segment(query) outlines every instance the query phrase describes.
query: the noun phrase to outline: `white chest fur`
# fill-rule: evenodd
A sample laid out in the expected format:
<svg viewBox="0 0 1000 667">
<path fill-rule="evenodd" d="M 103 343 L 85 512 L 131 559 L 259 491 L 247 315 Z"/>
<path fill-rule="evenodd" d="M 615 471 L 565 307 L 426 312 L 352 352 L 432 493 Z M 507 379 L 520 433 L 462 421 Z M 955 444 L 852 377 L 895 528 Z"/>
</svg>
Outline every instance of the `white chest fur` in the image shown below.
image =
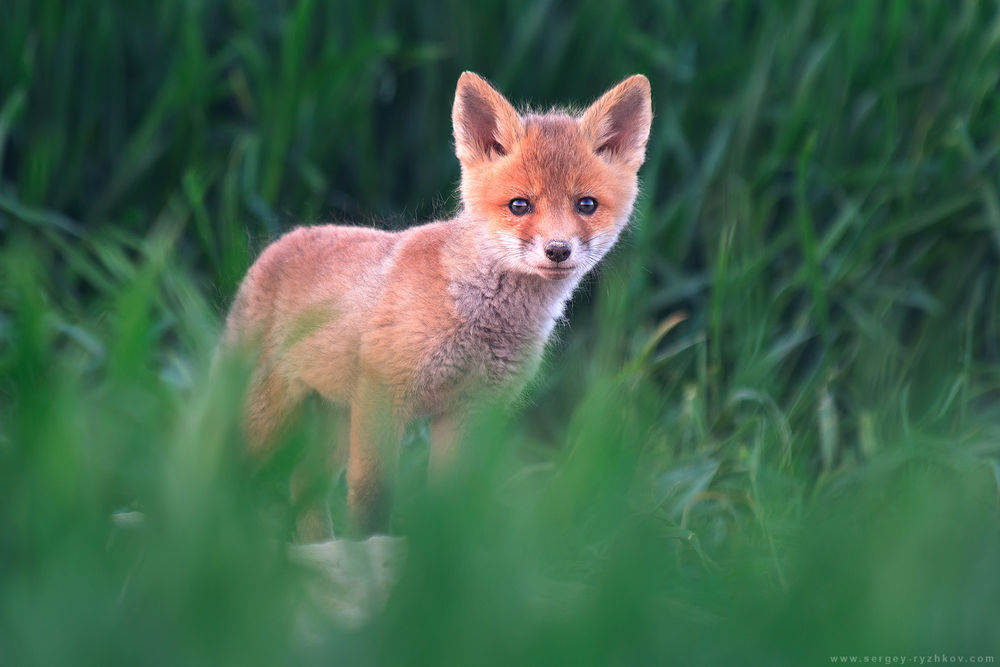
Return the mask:
<svg viewBox="0 0 1000 667">
<path fill-rule="evenodd" d="M 417 383 L 421 393 L 431 401 L 424 408 L 433 412 L 433 404 L 445 398 L 444 394 L 456 394 L 471 397 L 479 393 L 517 392 L 536 370 L 546 343 L 577 281 L 550 281 L 535 276 L 503 272 L 486 272 L 453 283 L 452 292 L 458 322 L 446 340 L 435 348 L 418 371 Z"/>
</svg>

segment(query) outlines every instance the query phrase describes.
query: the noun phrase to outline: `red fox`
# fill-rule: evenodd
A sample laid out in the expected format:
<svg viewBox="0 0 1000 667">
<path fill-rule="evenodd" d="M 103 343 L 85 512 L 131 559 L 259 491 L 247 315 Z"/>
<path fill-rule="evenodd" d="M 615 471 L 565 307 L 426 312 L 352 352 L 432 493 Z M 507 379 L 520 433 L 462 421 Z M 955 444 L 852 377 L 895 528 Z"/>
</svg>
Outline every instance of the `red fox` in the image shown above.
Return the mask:
<svg viewBox="0 0 1000 667">
<path fill-rule="evenodd" d="M 310 391 L 350 409 L 347 472 L 349 510 L 356 527 L 366 533 L 386 528 L 387 479 L 395 463 L 395 450 L 407 423 L 418 416 L 431 418 L 430 470 L 432 477 L 448 466 L 472 403 L 484 396 L 518 392 L 538 367 L 544 346 L 574 289 L 615 243 L 631 216 L 652 118 L 650 84 L 644 75 L 633 75 L 612 88 L 583 112 L 520 113 L 482 77 L 466 71 L 458 80 L 452 115 L 456 151 L 461 167 L 461 208 L 456 217 L 392 233 L 368 228 L 330 225 L 298 227 L 266 248 L 244 277 L 226 322 L 225 345 L 255 345 L 257 360 L 246 402 L 245 423 L 254 452 L 265 450 L 293 410 Z M 321 539 L 330 535 L 328 520 L 300 522 L 299 539 Z"/>
</svg>

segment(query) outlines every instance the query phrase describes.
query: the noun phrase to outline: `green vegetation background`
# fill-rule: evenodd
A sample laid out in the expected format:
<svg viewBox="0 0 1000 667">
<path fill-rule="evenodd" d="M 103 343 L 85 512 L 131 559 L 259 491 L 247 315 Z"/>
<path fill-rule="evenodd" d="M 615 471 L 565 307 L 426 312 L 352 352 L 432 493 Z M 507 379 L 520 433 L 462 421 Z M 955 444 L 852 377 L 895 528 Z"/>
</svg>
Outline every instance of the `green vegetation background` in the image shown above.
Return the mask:
<svg viewBox="0 0 1000 667">
<path fill-rule="evenodd" d="M 994 1 L 762 2 L 370 2 L 5 0 L 0 15 L 0 664 L 595 664 L 822 664 L 834 656 L 999 655 L 1000 301 L 1000 10 Z M 427 492 L 419 473 L 427 438 L 419 427 L 407 439 L 394 525 L 410 539 L 406 569 L 385 611 L 359 631 L 328 621 L 302 601 L 309 580 L 284 555 L 292 515 L 278 500 L 292 454 L 326 442 L 323 411 L 310 409 L 284 457 L 253 467 L 240 457 L 238 368 L 209 385 L 207 369 L 224 311 L 248 263 L 267 241 L 299 221 L 348 220 L 397 228 L 454 210 L 458 167 L 451 148 L 450 107 L 457 75 L 468 68 L 487 76 L 516 102 L 584 105 L 625 75 L 642 71 L 652 82 L 656 115 L 634 225 L 617 251 L 579 293 L 539 380 L 514 414 L 493 416 L 470 436 L 466 469 L 449 487 Z M 136 508 L 147 516 L 139 530 L 112 526 L 110 513 Z M 298 630 L 303 613 L 321 630 L 307 641 Z"/>
</svg>

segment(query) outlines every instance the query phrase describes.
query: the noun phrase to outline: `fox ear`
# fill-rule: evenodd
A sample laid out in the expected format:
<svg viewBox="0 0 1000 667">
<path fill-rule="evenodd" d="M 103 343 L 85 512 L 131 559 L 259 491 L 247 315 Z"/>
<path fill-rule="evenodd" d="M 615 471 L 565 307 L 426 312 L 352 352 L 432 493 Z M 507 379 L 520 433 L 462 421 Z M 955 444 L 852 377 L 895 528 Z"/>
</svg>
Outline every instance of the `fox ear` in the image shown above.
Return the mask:
<svg viewBox="0 0 1000 667">
<path fill-rule="evenodd" d="M 509 153 L 515 143 L 521 138 L 523 129 L 519 116 L 507 100 L 484 79 L 471 72 L 464 72 L 459 78 L 452 114 L 457 157 L 464 166 L 480 160 L 491 160 Z"/>
<path fill-rule="evenodd" d="M 580 120 L 582 130 L 592 143 L 594 151 L 611 161 L 620 161 L 637 171 L 643 162 L 652 119 L 651 91 L 649 82 L 645 76 L 638 74 L 626 79 L 608 91 L 586 110 Z"/>
</svg>

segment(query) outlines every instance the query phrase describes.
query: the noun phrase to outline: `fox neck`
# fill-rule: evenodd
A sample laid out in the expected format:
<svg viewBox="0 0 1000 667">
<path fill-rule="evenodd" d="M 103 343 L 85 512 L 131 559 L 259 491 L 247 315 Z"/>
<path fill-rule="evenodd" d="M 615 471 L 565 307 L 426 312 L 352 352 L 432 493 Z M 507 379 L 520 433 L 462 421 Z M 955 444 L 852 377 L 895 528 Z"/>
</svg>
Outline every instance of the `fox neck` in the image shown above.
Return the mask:
<svg viewBox="0 0 1000 667">
<path fill-rule="evenodd" d="M 461 219 L 452 221 L 463 229 L 452 237 L 461 247 L 448 252 L 450 287 L 458 315 L 465 322 L 491 335 L 510 338 L 509 342 L 528 345 L 534 342 L 544 344 L 558 319 L 562 316 L 565 304 L 580 280 L 580 276 L 571 276 L 561 280 L 550 280 L 535 274 L 513 270 L 507 262 L 499 261 L 486 236 L 474 227 L 476 223 Z"/>
</svg>

